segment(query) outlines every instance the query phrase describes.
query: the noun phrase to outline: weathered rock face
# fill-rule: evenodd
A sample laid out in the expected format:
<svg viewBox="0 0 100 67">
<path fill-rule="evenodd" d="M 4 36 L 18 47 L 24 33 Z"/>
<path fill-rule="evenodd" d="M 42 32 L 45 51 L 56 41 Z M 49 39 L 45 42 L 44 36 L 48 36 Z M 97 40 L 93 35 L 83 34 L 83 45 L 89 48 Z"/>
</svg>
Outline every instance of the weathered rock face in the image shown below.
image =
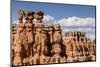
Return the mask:
<svg viewBox="0 0 100 67">
<path fill-rule="evenodd" d="M 62 36 L 62 31 L 59 24 L 51 25 L 43 25 L 42 22 L 43 17 L 44 13 L 41 11 L 34 12 L 30 11 L 22 11 L 22 10 L 18 12 L 19 21 L 17 25 L 13 25 L 12 30 L 12 59 L 13 65 L 24 65 L 41 64 L 59 63 L 71 62 L 88 61 L 95 61 L 96 59 L 96 47 L 95 43 L 90 40 L 90 39 L 85 36 L 86 33 L 78 31 L 70 32 L 66 32 L 64 36 Z M 25 19 L 25 22 L 23 22 L 23 19 Z M 35 21 L 33 24 L 33 20 L 35 19 Z"/>
</svg>

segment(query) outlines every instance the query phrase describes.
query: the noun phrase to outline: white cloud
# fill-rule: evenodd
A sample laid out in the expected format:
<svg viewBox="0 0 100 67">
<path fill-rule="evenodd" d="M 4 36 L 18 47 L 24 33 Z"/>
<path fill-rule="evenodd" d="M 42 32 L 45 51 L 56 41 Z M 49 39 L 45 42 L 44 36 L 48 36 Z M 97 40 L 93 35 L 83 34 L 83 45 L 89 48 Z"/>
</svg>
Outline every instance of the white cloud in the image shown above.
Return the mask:
<svg viewBox="0 0 100 67">
<path fill-rule="evenodd" d="M 52 16 L 48 15 L 44 15 L 44 16 L 43 20 L 46 21 L 54 20 L 54 18 Z"/>
<path fill-rule="evenodd" d="M 55 18 L 49 15 L 44 15 L 43 22 L 43 23 L 48 24 L 52 24 L 56 22 L 56 20 L 54 19 Z"/>
<path fill-rule="evenodd" d="M 87 17 L 88 18 L 82 18 L 74 16 L 72 17 L 64 18 L 60 19 L 57 23 L 58 23 L 62 26 L 95 26 L 95 18 L 91 18 Z"/>
<path fill-rule="evenodd" d="M 95 26 L 95 18 L 91 18 L 87 17 L 88 18 L 82 18 L 74 16 L 66 18 L 63 18 L 57 21 L 58 20 L 54 20 L 56 19 L 52 16 L 48 15 L 44 15 L 43 22 L 44 23 L 50 24 L 54 23 L 58 23 L 62 26 Z M 18 20 L 16 20 L 11 23 L 18 23 Z M 25 22 L 24 18 L 23 21 Z"/>
</svg>

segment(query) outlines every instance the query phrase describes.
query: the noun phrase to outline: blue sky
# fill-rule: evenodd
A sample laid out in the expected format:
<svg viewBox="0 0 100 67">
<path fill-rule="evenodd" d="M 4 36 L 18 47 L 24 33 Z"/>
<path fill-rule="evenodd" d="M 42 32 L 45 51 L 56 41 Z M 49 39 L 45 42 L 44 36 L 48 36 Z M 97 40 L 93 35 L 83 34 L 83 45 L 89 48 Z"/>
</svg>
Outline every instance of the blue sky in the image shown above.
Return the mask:
<svg viewBox="0 0 100 67">
<path fill-rule="evenodd" d="M 24 10 L 31 10 L 35 11 L 40 10 L 44 11 L 45 15 L 43 20 L 45 21 L 42 23 L 47 24 L 51 23 L 49 24 L 54 24 L 55 22 L 60 24 L 62 29 L 64 30 L 62 31 L 77 31 L 75 30 L 86 32 L 88 37 L 92 39 L 95 39 L 95 22 L 96 24 L 95 19 L 96 13 L 94 12 L 96 12 L 95 8 L 97 7 L 93 6 L 85 5 L 80 5 L 64 4 L 58 4 L 50 3 L 34 2 L 24 2 L 16 1 L 16 2 L 13 0 L 12 3 L 12 22 L 18 22 L 16 21 L 17 19 L 17 11 L 21 9 Z"/>
<path fill-rule="evenodd" d="M 66 16 L 66 18 L 71 16 L 86 17 L 95 17 L 95 7 L 93 6 L 88 6 L 76 5 L 72 5 L 66 4 L 68 5 L 62 4 L 55 4 L 45 3 L 31 2 L 23 2 L 15 1 L 17 2 L 13 1 L 12 2 L 12 20 L 15 20 L 17 18 L 17 14 L 16 14 L 19 9 L 27 10 L 31 10 L 36 11 L 37 10 L 41 10 L 45 12 L 45 14 L 48 14 L 54 17 L 55 17 L 56 20 L 58 20 L 62 18 L 65 18 Z"/>
</svg>

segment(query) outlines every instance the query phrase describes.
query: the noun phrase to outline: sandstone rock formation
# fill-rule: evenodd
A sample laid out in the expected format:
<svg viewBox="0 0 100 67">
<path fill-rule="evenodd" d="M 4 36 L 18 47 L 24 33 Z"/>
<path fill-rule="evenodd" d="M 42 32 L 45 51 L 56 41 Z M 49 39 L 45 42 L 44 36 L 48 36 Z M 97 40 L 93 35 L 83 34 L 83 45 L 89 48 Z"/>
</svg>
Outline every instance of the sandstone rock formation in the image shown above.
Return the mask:
<svg viewBox="0 0 100 67">
<path fill-rule="evenodd" d="M 42 11 L 32 12 L 34 11 L 25 11 L 21 10 L 19 11 L 18 12 L 18 19 L 19 21 L 17 25 L 12 25 L 12 65 L 16 66 L 17 65 L 25 65 L 42 64 L 60 63 L 74 62 L 89 61 L 95 61 L 96 59 L 96 46 L 94 42 L 89 38 L 86 37 L 86 33 L 85 32 L 75 31 L 70 32 L 66 32 L 64 36 L 62 36 L 62 29 L 61 29 L 59 24 L 49 25 L 44 25 L 42 22 L 42 21 L 44 14 Z M 25 19 L 25 22 L 22 20 Z"/>
</svg>

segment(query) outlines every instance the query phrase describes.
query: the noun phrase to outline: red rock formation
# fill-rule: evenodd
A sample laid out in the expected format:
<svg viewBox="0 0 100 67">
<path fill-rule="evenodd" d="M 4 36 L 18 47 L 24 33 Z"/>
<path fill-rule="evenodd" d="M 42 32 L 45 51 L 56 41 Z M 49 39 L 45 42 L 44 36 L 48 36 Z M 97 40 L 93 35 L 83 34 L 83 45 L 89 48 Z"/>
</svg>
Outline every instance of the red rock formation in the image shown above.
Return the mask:
<svg viewBox="0 0 100 67">
<path fill-rule="evenodd" d="M 12 59 L 13 65 L 24 65 L 41 64 L 58 63 L 72 62 L 87 61 L 95 61 L 96 59 L 96 47 L 95 43 L 90 40 L 90 38 L 87 38 L 85 32 L 75 31 L 70 32 L 66 32 L 64 36 L 62 36 L 62 29 L 61 29 L 59 24 L 51 25 L 46 25 L 42 24 L 42 20 L 44 15 L 45 14 L 41 11 L 34 12 L 30 11 L 24 11 L 20 10 L 18 13 L 18 24 L 12 27 Z M 25 19 L 25 22 L 23 22 L 23 19 Z M 35 20 L 34 22 L 33 24 L 33 20 Z"/>
</svg>

